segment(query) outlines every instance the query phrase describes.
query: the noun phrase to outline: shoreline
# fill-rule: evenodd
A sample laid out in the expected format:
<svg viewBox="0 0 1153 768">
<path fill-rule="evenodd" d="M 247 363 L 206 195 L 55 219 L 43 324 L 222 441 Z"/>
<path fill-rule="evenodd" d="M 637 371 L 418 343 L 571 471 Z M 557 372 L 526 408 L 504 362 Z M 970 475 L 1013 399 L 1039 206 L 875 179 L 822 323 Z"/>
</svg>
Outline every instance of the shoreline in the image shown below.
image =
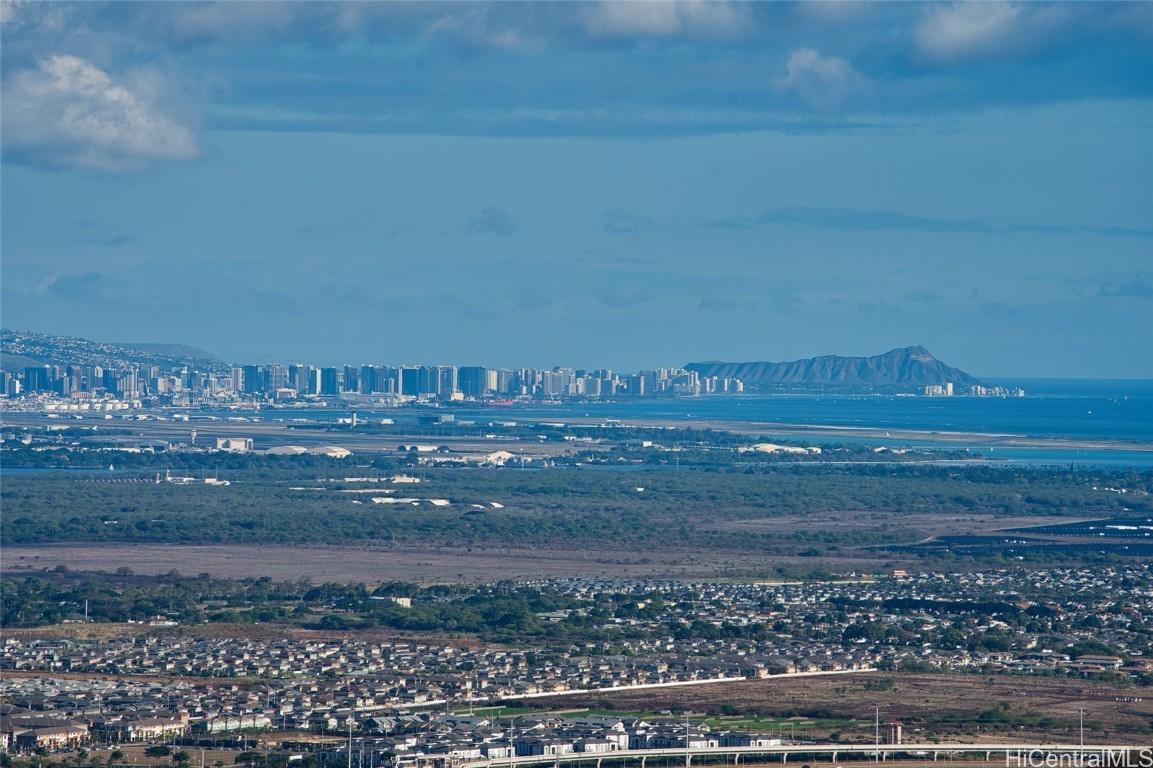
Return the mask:
<svg viewBox="0 0 1153 768">
<path fill-rule="evenodd" d="M 1117 452 L 1153 454 L 1153 440 L 1086 438 L 956 430 L 940 430 L 786 422 L 684 418 L 680 419 L 639 417 L 613 419 L 585 416 L 563 418 L 563 424 L 578 427 L 603 428 L 608 420 L 623 428 L 694 429 L 786 439 L 826 438 L 845 441 L 867 440 L 894 447 L 910 445 L 947 450 L 954 446 L 986 451 L 998 448 Z M 393 441 L 417 437 L 417 433 L 388 433 L 316 430 L 301 430 L 290 424 L 264 421 L 239 423 L 220 421 L 188 423 L 167 421 L 137 421 L 98 425 L 130 430 L 136 434 L 119 436 L 118 440 L 147 439 L 183 439 L 193 429 L 207 439 L 214 437 L 256 436 L 273 445 L 339 443 L 355 451 L 380 452 L 394 449 Z M 473 436 L 439 434 L 433 437 L 417 438 L 485 450 L 513 445 L 520 450 L 531 444 L 534 452 L 546 454 L 564 453 L 570 446 L 566 444 L 533 442 L 499 436 L 483 440 Z M 40 426 L 61 423 L 42 414 L 0 412 L 0 426 Z M 606 430 L 605 438 L 612 442 L 611 430 Z"/>
<path fill-rule="evenodd" d="M 1153 441 L 1112 440 L 1020 435 L 1011 433 L 999 433 L 904 429 L 768 422 L 706 420 L 631 419 L 620 421 L 623 427 L 640 427 L 709 429 L 734 433 L 789 437 L 797 435 L 811 435 L 852 438 L 933 443 L 968 443 L 998 447 L 1043 448 L 1057 448 L 1083 450 L 1153 452 Z M 564 423 L 576 426 L 601 426 L 597 419 L 569 419 Z"/>
</svg>

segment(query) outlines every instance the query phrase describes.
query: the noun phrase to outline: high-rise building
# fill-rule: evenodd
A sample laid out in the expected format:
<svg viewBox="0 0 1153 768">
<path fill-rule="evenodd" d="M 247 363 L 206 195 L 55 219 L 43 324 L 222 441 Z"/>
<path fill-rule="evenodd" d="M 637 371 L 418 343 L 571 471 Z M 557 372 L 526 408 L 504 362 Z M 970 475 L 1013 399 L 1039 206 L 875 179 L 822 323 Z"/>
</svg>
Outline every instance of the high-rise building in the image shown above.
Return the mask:
<svg viewBox="0 0 1153 768">
<path fill-rule="evenodd" d="M 418 370 L 418 395 L 440 395 L 441 389 L 440 368 L 437 366 L 421 366 Z"/>
<path fill-rule="evenodd" d="M 242 369 L 242 388 L 239 390 L 247 394 L 255 394 L 267 391 L 267 387 L 264 380 L 265 372 L 261 366 L 253 365 L 245 365 Z"/>
<path fill-rule="evenodd" d="M 400 394 L 414 397 L 421 394 L 421 368 L 405 366 L 400 368 L 398 372 L 399 378 L 399 386 Z"/>
<path fill-rule="evenodd" d="M 297 390 L 297 392 L 303 394 L 307 381 L 306 365 L 298 364 L 290 364 L 288 367 L 288 387 Z"/>
<path fill-rule="evenodd" d="M 377 368 L 370 365 L 362 365 L 359 371 L 357 391 L 363 394 L 370 394 L 379 391 L 377 388 Z"/>
<path fill-rule="evenodd" d="M 345 365 L 343 368 L 342 391 L 347 392 L 356 392 L 360 391 L 359 382 L 359 370 L 353 366 Z"/>
<path fill-rule="evenodd" d="M 389 366 L 385 366 L 378 369 L 377 387 L 376 391 L 393 395 L 400 394 L 401 390 L 401 379 L 400 368 Z"/>
<path fill-rule="evenodd" d="M 293 364 L 288 367 L 289 373 L 289 387 L 296 390 L 300 394 L 318 394 L 320 389 L 319 370 L 304 364 Z"/>
<path fill-rule="evenodd" d="M 122 397 L 135 397 L 139 392 L 137 377 L 137 372 L 133 370 L 125 371 L 119 371 L 105 370 L 103 374 L 103 387 L 110 393 Z"/>
<path fill-rule="evenodd" d="M 332 367 L 320 368 L 319 374 L 320 374 L 318 394 L 323 395 L 337 395 L 340 393 L 339 380 L 339 372 L 337 368 Z"/>
<path fill-rule="evenodd" d="M 507 369 L 502 369 L 492 372 L 494 373 L 492 389 L 497 393 L 502 395 L 517 394 L 512 391 L 514 379 L 514 372 Z"/>
<path fill-rule="evenodd" d="M 27 392 L 47 392 L 52 391 L 56 378 L 54 366 L 46 365 L 43 366 L 29 366 L 24 369 L 24 390 Z"/>
<path fill-rule="evenodd" d="M 277 364 L 273 364 L 266 367 L 265 375 L 268 392 L 274 392 L 279 389 L 289 387 L 289 377 L 288 370 L 285 366 Z"/>
<path fill-rule="evenodd" d="M 87 391 L 83 367 L 79 365 L 73 364 L 67 366 L 65 370 L 65 374 L 67 381 L 67 392 L 74 392 Z"/>
<path fill-rule="evenodd" d="M 443 397 L 447 398 L 459 390 L 458 379 L 458 369 L 454 366 L 438 366 L 438 384 L 437 393 Z"/>
<path fill-rule="evenodd" d="M 103 367 L 96 365 L 92 366 L 84 366 L 83 371 L 84 386 L 85 390 L 90 391 L 96 390 L 102 388 L 103 384 Z"/>
<path fill-rule="evenodd" d="M 467 397 L 480 397 L 496 388 L 489 386 L 490 373 L 496 373 L 486 368 L 477 366 L 465 366 L 458 369 L 458 379 L 459 391 Z"/>
</svg>

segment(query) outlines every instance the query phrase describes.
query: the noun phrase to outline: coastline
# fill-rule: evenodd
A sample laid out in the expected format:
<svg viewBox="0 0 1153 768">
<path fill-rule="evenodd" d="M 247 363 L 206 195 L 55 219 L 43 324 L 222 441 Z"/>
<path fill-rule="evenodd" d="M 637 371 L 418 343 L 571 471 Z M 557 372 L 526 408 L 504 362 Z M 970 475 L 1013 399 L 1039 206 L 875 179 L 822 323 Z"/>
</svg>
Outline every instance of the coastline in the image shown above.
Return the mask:
<svg viewBox="0 0 1153 768">
<path fill-rule="evenodd" d="M 1153 441 L 1113 440 L 1036 436 L 1002 433 L 938 430 L 922 430 L 865 426 L 820 425 L 795 423 L 688 419 L 682 420 L 636 418 L 621 421 L 623 426 L 647 427 L 669 429 L 683 428 L 708 429 L 743 434 L 772 435 L 784 437 L 799 437 L 807 435 L 888 441 L 898 444 L 905 443 L 958 443 L 999 447 L 1042 448 L 1061 448 L 1075 450 L 1088 450 L 1153 452 Z M 582 426 L 603 426 L 603 419 L 571 418 L 564 423 Z"/>
<path fill-rule="evenodd" d="M 1083 451 L 1153 454 L 1153 440 L 1115 439 L 1017 434 L 1008 432 L 915 429 L 911 428 L 696 418 L 647 417 L 643 415 L 610 420 L 623 428 L 682 429 L 709 430 L 754 436 L 799 440 L 827 438 L 835 442 L 868 442 L 879 446 L 970 449 L 981 452 L 996 448 Z M 238 423 L 227 421 L 196 422 L 192 424 L 170 421 L 133 421 L 113 424 L 128 427 L 133 434 L 120 436 L 117 442 L 144 439 L 178 440 L 186 438 L 191 427 L 204 438 L 254 436 L 273 445 L 330 443 L 343 445 L 354 451 L 377 452 L 394 449 L 396 440 L 406 441 L 424 431 L 418 427 L 403 434 L 321 430 L 311 431 L 301 430 L 290 424 L 267 421 Z M 518 452 L 532 444 L 532 452 L 550 455 L 567 452 L 571 445 L 546 442 L 527 443 L 516 438 L 484 437 L 450 434 L 443 428 L 435 435 L 423 439 L 478 449 L 515 448 Z M 40 413 L 0 412 L 0 421 L 5 426 L 41 427 L 48 424 L 61 424 Z M 604 428 L 606 417 L 564 415 L 557 419 L 570 426 Z M 521 417 L 527 423 L 535 421 L 535 417 Z"/>
</svg>

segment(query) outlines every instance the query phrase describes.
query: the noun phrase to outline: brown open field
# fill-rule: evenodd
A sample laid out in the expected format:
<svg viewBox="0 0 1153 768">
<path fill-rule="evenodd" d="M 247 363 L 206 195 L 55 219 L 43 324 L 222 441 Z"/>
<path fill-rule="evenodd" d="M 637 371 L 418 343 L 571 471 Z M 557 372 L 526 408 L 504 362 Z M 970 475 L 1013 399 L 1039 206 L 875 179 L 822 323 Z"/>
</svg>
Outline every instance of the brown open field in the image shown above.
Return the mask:
<svg viewBox="0 0 1153 768">
<path fill-rule="evenodd" d="M 999 515 L 970 513 L 960 514 L 929 514 L 904 512 L 898 517 L 886 510 L 844 510 L 801 515 L 785 515 L 720 521 L 700 526 L 705 529 L 762 532 L 889 530 L 898 526 L 902 530 L 917 532 L 921 538 L 949 535 L 978 535 L 1003 529 L 1054 524 L 1054 518 L 1041 516 L 1030 517 L 1024 516 L 1008 518 Z M 1086 518 L 1062 518 L 1059 522 L 1066 523 L 1080 522 Z"/>
<path fill-rule="evenodd" d="M 396 580 L 430 583 L 581 575 L 633 577 L 678 574 L 686 578 L 701 577 L 723 569 L 729 558 L 712 554 L 687 554 L 680 557 L 663 555 L 654 562 L 633 551 L 485 550 L 474 547 L 472 553 L 436 548 L 370 546 L 320 546 L 300 547 L 278 546 L 200 546 L 103 544 L 99 546 L 75 545 L 42 545 L 4 548 L 4 572 L 17 573 L 23 568 L 37 570 L 64 565 L 73 570 L 112 572 L 128 563 L 136 574 L 161 574 L 175 569 L 188 576 L 206 572 L 219 579 L 266 575 L 278 580 L 294 580 L 305 575 L 315 581 L 356 582 L 373 583 Z"/>
<path fill-rule="evenodd" d="M 473 547 L 471 553 L 461 550 L 379 545 L 343 546 L 193 546 L 109 543 L 100 545 L 54 544 L 4 547 L 3 570 L 5 576 L 52 569 L 62 565 L 72 570 L 111 573 L 127 565 L 137 574 L 163 574 L 175 569 L 185 576 L 206 573 L 219 578 L 268 576 L 276 580 L 294 580 L 306 576 L 317 582 L 351 582 L 374 583 L 397 580 L 430 583 L 465 582 L 555 577 L 712 579 L 730 577 L 756 577 L 773 573 L 776 566 L 800 564 L 808 568 L 829 564 L 814 558 L 784 558 L 745 552 L 664 551 L 655 553 L 608 549 L 597 550 L 489 549 Z M 854 560 L 854 566 L 871 565 L 878 568 L 893 558 L 887 552 L 885 560 Z"/>
<path fill-rule="evenodd" d="M 427 584 L 560 577 L 617 578 L 668 578 L 690 580 L 734 578 L 755 579 L 770 578 L 779 566 L 865 571 L 917 566 L 914 556 L 894 551 L 878 552 L 876 558 L 861 550 L 818 557 L 783 556 L 752 551 L 696 550 L 668 548 L 655 552 L 608 548 L 593 549 L 498 548 L 474 546 L 466 551 L 444 547 L 405 546 L 381 542 L 339 546 L 104 544 L 92 545 L 70 543 L 5 546 L 0 564 L 5 576 L 54 569 L 60 565 L 78 571 L 111 573 L 127 565 L 138 575 L 163 574 L 175 570 L 184 575 L 208 574 L 220 578 L 268 576 L 279 581 L 308 577 L 317 582 L 351 582 L 374 583 L 401 580 Z M 984 514 L 895 514 L 885 510 L 857 510 L 701 523 L 702 529 L 775 533 L 838 531 L 884 532 L 896 527 L 915 534 L 918 540 L 953 534 L 978 534 L 1008 527 L 1050 524 L 1053 518 L 1006 517 Z"/>
<path fill-rule="evenodd" d="M 336 642 L 353 639 L 358 641 L 379 643 L 398 642 L 410 642 L 415 638 L 461 648 L 482 646 L 481 641 L 459 636 L 447 636 L 426 632 L 408 632 L 390 629 L 375 629 L 350 631 L 328 630 L 313 630 L 279 624 L 229 624 L 211 623 L 182 625 L 178 627 L 154 627 L 144 624 L 110 623 L 69 623 L 32 628 L 4 628 L 5 636 L 24 638 L 62 638 L 107 641 L 147 635 L 152 636 L 190 637 L 196 639 L 216 639 L 227 638 L 260 641 L 290 638 L 303 641 Z M 39 671 L 4 670 L 5 677 L 39 677 L 47 674 Z M 120 675 L 125 679 L 162 680 L 172 678 L 162 675 Z M 209 684 L 231 684 L 237 681 L 224 678 L 197 678 L 198 682 Z M 88 674 L 53 671 L 51 677 L 84 679 Z"/>
<path fill-rule="evenodd" d="M 904 723 L 906 742 L 928 742 L 932 739 L 956 740 L 962 734 L 966 741 L 1005 739 L 1024 742 L 1078 743 L 1080 710 L 1084 709 L 1086 742 L 1144 745 L 1153 743 L 1153 691 L 1126 684 L 1022 676 L 966 674 L 920 674 L 873 672 L 845 676 L 777 678 L 723 684 L 577 696 L 549 700 L 548 707 L 591 707 L 595 709 L 719 713 L 723 704 L 740 710 L 812 722 L 829 717 L 867 721 L 869 738 L 877 706 L 883 722 L 895 720 Z M 810 726 L 813 736 L 827 736 L 830 729 Z M 1000 715 L 1016 724 L 995 724 Z M 1032 724 L 1045 717 L 1048 723 Z"/>
</svg>

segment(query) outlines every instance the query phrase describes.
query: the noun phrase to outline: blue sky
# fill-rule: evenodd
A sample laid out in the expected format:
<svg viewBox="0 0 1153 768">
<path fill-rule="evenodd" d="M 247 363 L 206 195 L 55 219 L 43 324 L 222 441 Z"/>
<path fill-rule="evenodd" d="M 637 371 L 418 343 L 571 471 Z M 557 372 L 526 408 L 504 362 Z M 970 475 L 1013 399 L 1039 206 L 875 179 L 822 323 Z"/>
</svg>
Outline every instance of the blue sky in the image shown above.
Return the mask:
<svg viewBox="0 0 1153 768">
<path fill-rule="evenodd" d="M 2 7 L 2 319 L 4 326 L 99 339 L 195 344 L 231 361 L 383 362 L 639 368 L 701 360 L 785 360 L 824 354 L 868 355 L 915 343 L 976 375 L 1153 378 L 1153 4 L 1149 3 L 747 3 L 649 2 L 355 3 L 3 3 Z"/>
</svg>

